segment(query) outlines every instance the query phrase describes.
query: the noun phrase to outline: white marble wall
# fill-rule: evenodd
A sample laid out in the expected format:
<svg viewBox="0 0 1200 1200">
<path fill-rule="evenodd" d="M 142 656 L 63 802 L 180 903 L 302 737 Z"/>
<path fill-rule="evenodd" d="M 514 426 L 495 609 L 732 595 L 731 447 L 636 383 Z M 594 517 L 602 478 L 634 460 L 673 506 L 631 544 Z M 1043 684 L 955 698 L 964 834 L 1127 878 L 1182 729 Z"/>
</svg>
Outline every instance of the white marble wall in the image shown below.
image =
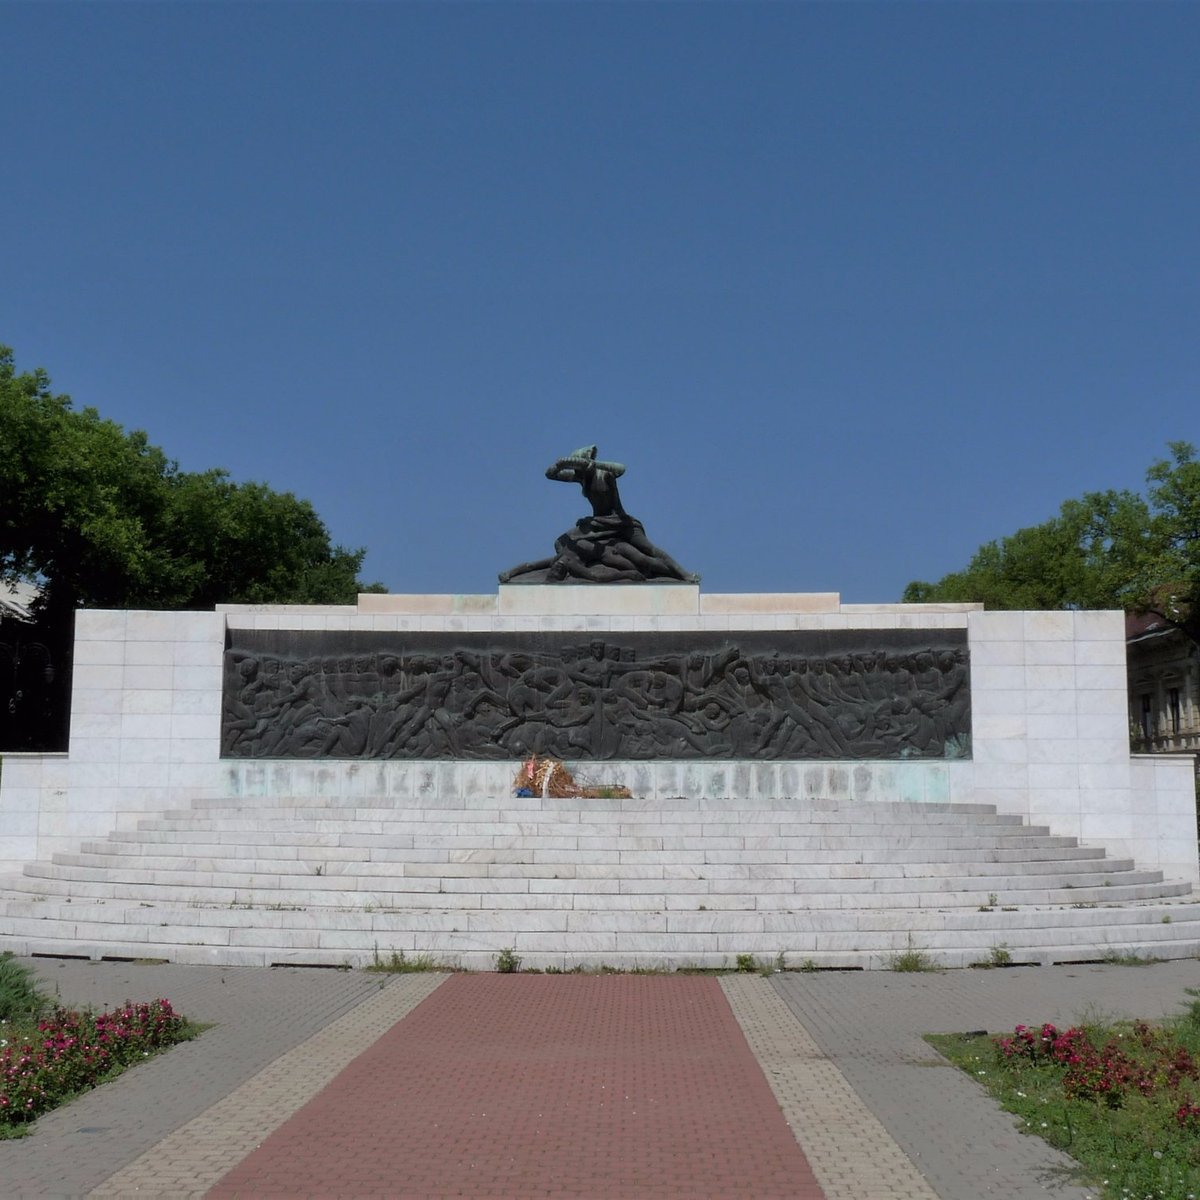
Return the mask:
<svg viewBox="0 0 1200 1200">
<path fill-rule="evenodd" d="M 970 761 L 897 763 L 615 763 L 583 765 L 580 771 L 597 782 L 624 782 L 650 802 L 685 796 L 713 805 L 735 796 L 776 799 L 821 795 L 835 798 L 988 803 L 1176 877 L 1200 883 L 1190 759 L 1131 758 L 1128 747 L 1123 618 L 1114 612 L 987 613 L 975 606 L 841 605 L 836 595 L 703 595 L 688 585 L 623 589 L 512 587 L 495 596 L 363 596 L 360 607 L 227 607 L 215 613 L 79 612 L 69 756 L 6 756 L 0 771 L 0 870 L 134 824 L 139 816 L 212 795 L 387 794 L 441 803 L 507 795 L 516 764 L 222 762 L 219 757 L 221 661 L 226 628 L 451 631 L 574 631 L 911 628 L 967 628 L 971 651 L 974 756 Z M 600 613 L 583 598 L 613 592 Z"/>
<path fill-rule="evenodd" d="M 0 760 L 0 871 L 18 870 L 22 863 L 38 859 L 39 829 L 43 813 L 65 805 L 69 780 L 69 768 L 67 755 L 22 754 L 4 754 Z"/>
<path fill-rule="evenodd" d="M 624 785 L 648 806 L 677 807 L 672 801 L 712 808 L 732 808 L 739 800 L 788 802 L 807 798 L 920 803 L 948 803 L 967 788 L 971 764 L 965 761 L 901 762 L 830 762 L 676 761 L 656 762 L 617 761 L 566 763 L 577 782 L 591 786 Z M 457 807 L 476 801 L 497 801 L 511 796 L 518 762 L 226 760 L 221 766 L 220 794 L 241 797 L 344 797 L 377 796 Z"/>
<path fill-rule="evenodd" d="M 1152 762 L 1130 757 L 1123 614 L 1116 612 L 976 612 L 968 614 L 973 700 L 973 759 L 970 771 L 955 779 L 955 800 L 971 798 L 1050 826 L 1053 832 L 1107 847 L 1111 853 L 1198 883 L 1195 800 L 1190 758 L 1156 757 Z"/>
<path fill-rule="evenodd" d="M 103 836 L 113 829 L 130 827 L 140 816 L 183 802 L 193 794 L 211 794 L 219 781 L 219 722 L 225 617 L 218 613 L 84 611 L 77 612 L 69 748 L 67 756 L 4 756 L 0 769 L 0 869 L 11 869 L 32 858 L 45 859 L 58 850 L 76 850 L 81 840 Z"/>
</svg>

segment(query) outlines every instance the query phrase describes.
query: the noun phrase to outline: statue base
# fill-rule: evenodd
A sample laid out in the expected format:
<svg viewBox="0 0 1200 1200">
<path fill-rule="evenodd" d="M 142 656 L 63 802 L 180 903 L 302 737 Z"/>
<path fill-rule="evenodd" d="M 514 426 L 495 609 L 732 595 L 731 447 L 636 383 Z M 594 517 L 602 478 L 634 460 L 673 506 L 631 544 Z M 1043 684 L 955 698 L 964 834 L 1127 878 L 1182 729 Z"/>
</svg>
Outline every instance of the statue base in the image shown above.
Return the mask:
<svg viewBox="0 0 1200 1200">
<path fill-rule="evenodd" d="M 357 613 L 366 615 L 475 616 L 647 616 L 673 615 L 690 617 L 791 616 L 840 613 L 840 593 L 717 593 L 702 595 L 698 583 L 662 582 L 631 584 L 545 584 L 516 582 L 499 585 L 497 595 L 406 594 L 363 594 L 358 597 Z"/>
</svg>

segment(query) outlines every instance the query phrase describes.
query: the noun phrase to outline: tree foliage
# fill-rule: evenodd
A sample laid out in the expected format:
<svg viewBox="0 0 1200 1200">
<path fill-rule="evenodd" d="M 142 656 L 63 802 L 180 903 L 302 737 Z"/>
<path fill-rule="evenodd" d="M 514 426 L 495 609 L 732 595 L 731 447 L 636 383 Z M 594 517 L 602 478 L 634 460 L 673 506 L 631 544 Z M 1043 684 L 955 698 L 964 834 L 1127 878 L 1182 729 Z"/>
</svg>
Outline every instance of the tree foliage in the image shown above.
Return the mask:
<svg viewBox="0 0 1200 1200">
<path fill-rule="evenodd" d="M 185 473 L 140 431 L 128 432 L 90 408 L 74 409 L 68 396 L 54 394 L 45 371 L 16 373 L 12 352 L 0 346 L 0 579 L 33 579 L 41 585 L 33 627 L 5 621 L 0 640 L 0 748 L 63 749 L 66 742 L 73 613 L 77 607 L 210 608 L 217 603 L 351 603 L 364 587 L 357 578 L 364 552 L 331 545 L 328 532 L 309 502 L 256 483 L 235 483 L 224 470 Z"/>
<path fill-rule="evenodd" d="M 309 502 L 256 483 L 235 483 L 224 470 L 185 473 L 140 431 L 128 432 L 90 408 L 74 409 L 68 397 L 54 394 L 45 371 L 17 374 L 11 350 L 0 347 L 0 577 L 29 577 L 44 581 L 43 609 L 68 612 L 77 607 L 207 608 L 218 602 L 352 603 L 362 585 L 357 578 L 364 552 L 331 545 L 328 532 Z"/>
<path fill-rule="evenodd" d="M 1057 517 L 981 546 L 964 569 L 933 583 L 913 581 L 902 595 L 905 602 L 974 601 L 999 609 L 1118 608 L 1157 615 L 1200 644 L 1200 462 L 1191 443 L 1171 442 L 1168 458 L 1154 462 L 1148 470 L 1145 494 L 1123 491 L 1094 492 L 1064 503 Z"/>
</svg>

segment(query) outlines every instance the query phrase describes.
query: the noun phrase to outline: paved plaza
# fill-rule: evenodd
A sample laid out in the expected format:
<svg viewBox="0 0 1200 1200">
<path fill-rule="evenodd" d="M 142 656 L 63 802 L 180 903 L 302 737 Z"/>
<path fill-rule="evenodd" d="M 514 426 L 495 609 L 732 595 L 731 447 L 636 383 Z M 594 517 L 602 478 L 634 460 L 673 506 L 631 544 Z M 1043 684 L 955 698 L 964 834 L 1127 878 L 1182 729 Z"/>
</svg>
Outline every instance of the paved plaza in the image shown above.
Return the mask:
<svg viewBox="0 0 1200 1200">
<path fill-rule="evenodd" d="M 1200 980 L 1200 963 L 1185 961 L 1138 967 L 1092 965 L 903 975 L 889 972 L 705 976 L 392 975 L 307 969 L 226 968 L 38 959 L 31 962 L 50 991 L 69 1004 L 103 1005 L 162 996 L 212 1029 L 41 1120 L 30 1138 L 0 1143 L 0 1195 L 8 1196 L 791 1197 L 801 1200 L 1035 1200 L 1083 1200 L 1092 1193 L 1073 1181 L 1070 1161 L 1017 1128 L 967 1077 L 944 1064 L 921 1039 L 922 1032 L 1008 1028 L 1020 1021 L 1067 1021 L 1085 1014 L 1156 1017 L 1176 1011 Z"/>
</svg>

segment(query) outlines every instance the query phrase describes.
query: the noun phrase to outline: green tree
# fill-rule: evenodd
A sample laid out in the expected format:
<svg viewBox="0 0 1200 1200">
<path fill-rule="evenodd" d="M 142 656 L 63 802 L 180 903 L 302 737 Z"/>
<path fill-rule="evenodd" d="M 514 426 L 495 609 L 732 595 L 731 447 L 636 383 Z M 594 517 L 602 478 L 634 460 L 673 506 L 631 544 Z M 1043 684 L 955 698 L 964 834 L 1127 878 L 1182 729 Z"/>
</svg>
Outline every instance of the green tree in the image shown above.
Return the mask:
<svg viewBox="0 0 1200 1200">
<path fill-rule="evenodd" d="M 78 607 L 210 608 L 217 603 L 353 603 L 357 592 L 377 589 L 358 580 L 364 551 L 331 544 L 327 529 L 309 502 L 258 483 L 235 483 L 224 470 L 185 473 L 140 431 L 128 432 L 91 408 L 75 409 L 67 396 L 55 394 L 45 371 L 17 373 L 11 349 L 0 347 L 0 579 L 30 578 L 41 584 L 36 630 L 24 630 L 22 638 L 49 646 L 56 662 L 64 666 L 69 655 L 73 611 Z M 65 671 L 58 670 L 58 707 L 65 705 Z M 0 728 L 0 745 L 13 744 L 8 730 Z M 0 725 L 14 726 L 0 710 Z M 0 642 L 16 644 L 7 633 Z"/>
<path fill-rule="evenodd" d="M 1145 496 L 1125 490 L 1097 492 L 1064 503 L 1057 517 L 981 546 L 964 569 L 935 582 L 913 581 L 903 592 L 905 602 L 974 601 L 999 609 L 1119 608 L 1156 614 L 1200 644 L 1200 462 L 1192 445 L 1183 441 L 1169 443 L 1170 457 L 1150 465 Z"/>
<path fill-rule="evenodd" d="M 330 545 L 328 532 L 309 502 L 256 483 L 235 484 L 221 469 L 198 474 L 177 475 L 167 497 L 163 541 L 171 565 L 161 581 L 172 606 L 209 607 L 220 602 L 353 604 L 356 594 L 367 589 L 358 578 L 364 552 Z"/>
<path fill-rule="evenodd" d="M 328 532 L 309 502 L 255 483 L 235 484 L 223 470 L 186 474 L 140 431 L 128 433 L 90 408 L 74 411 L 69 397 L 53 394 L 46 372 L 16 373 L 11 350 L 0 347 L 0 577 L 34 577 L 44 582 L 43 608 L 105 607 L 204 608 L 219 602 L 351 603 L 363 586 L 358 577 L 364 552 L 331 545 Z"/>
</svg>

